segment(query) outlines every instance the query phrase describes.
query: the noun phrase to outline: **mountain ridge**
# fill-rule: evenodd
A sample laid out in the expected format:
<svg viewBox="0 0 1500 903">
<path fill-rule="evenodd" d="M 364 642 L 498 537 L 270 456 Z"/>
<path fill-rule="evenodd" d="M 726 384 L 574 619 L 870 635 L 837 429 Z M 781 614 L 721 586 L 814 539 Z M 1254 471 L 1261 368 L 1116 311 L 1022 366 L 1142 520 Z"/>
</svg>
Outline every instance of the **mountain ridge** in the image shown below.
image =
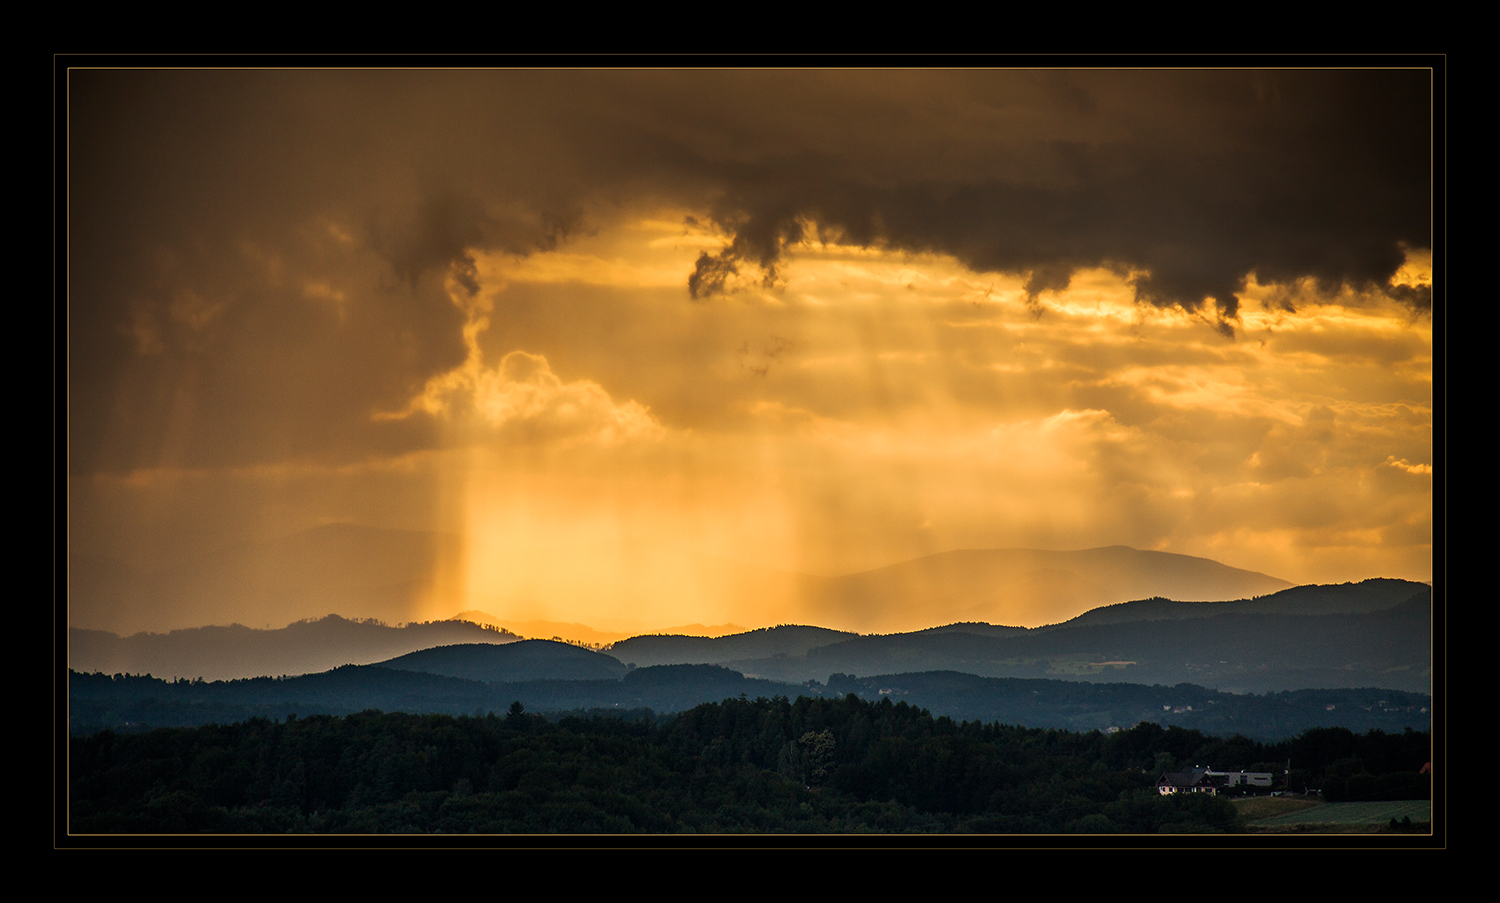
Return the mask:
<svg viewBox="0 0 1500 903">
<path fill-rule="evenodd" d="M 453 609 L 500 611 L 508 623 L 585 621 L 596 634 L 640 635 L 662 624 L 812 624 L 859 633 L 891 633 L 962 621 L 1040 626 L 1055 623 L 1104 605 L 1159 596 L 1185 601 L 1237 599 L 1291 587 L 1288 581 L 1195 556 L 1116 545 L 1077 550 L 968 548 L 938 552 L 833 577 L 800 573 L 695 550 L 640 541 L 551 549 L 472 549 L 455 534 L 331 522 L 271 541 L 224 546 L 149 570 L 100 555 L 79 554 L 69 558 L 69 625 L 127 635 L 232 621 L 269 627 L 334 611 L 398 623 L 428 616 L 446 598 L 462 599 Z M 505 579 L 500 589 L 465 596 L 455 589 L 465 559 L 482 553 Z M 600 586 L 611 587 L 615 614 L 562 617 L 578 599 L 598 598 Z M 672 596 L 661 593 L 663 584 L 677 587 Z"/>
</svg>

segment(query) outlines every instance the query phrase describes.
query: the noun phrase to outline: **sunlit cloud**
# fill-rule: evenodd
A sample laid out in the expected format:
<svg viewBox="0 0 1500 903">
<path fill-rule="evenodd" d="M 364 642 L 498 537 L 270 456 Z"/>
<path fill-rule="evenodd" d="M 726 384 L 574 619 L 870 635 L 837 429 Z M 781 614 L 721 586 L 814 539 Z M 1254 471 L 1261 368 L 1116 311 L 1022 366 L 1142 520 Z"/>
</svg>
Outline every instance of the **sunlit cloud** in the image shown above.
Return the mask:
<svg viewBox="0 0 1500 903">
<path fill-rule="evenodd" d="M 468 311 L 463 337 L 469 353 L 461 366 L 433 377 L 403 411 L 376 413 L 377 420 L 401 420 L 418 413 L 450 421 L 461 419 L 469 426 L 483 427 L 501 441 L 525 444 L 560 444 L 591 443 L 609 446 L 632 440 L 659 439 L 665 431 L 645 407 L 631 400 L 617 404 L 601 386 L 589 380 L 566 382 L 553 373 L 545 357 L 522 350 L 511 351 L 492 367 L 485 364 L 478 336 L 487 329 L 493 302 L 451 287 L 455 303 Z"/>
<path fill-rule="evenodd" d="M 1413 474 L 1432 474 L 1432 468 L 1430 464 L 1413 464 L 1404 459 L 1397 460 L 1392 456 L 1387 458 L 1386 464 L 1390 466 L 1407 472 Z"/>
</svg>

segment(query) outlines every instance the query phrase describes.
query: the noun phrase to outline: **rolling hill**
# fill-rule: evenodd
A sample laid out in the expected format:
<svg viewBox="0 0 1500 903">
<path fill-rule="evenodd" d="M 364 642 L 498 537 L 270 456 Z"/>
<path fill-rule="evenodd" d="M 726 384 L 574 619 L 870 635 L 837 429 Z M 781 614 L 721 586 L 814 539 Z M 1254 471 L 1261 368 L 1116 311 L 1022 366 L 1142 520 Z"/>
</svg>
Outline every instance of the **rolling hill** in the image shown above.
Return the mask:
<svg viewBox="0 0 1500 903">
<path fill-rule="evenodd" d="M 459 643 L 504 644 L 520 640 L 514 634 L 464 621 L 447 621 L 391 626 L 373 620 L 353 621 L 334 615 L 297 623 L 275 630 L 257 630 L 238 624 L 171 631 L 165 634 L 139 633 L 124 638 L 109 632 L 73 628 L 68 631 L 68 667 L 87 672 L 150 674 L 162 677 L 215 680 L 315 673 L 346 664 L 367 664 L 431 647 Z"/>
</svg>

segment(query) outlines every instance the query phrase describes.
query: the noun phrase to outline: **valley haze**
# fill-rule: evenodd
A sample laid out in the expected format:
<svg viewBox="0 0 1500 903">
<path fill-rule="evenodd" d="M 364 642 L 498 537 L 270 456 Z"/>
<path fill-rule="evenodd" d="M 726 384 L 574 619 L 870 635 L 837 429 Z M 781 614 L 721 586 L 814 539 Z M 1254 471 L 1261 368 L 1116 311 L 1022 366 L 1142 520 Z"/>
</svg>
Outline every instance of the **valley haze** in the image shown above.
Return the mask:
<svg viewBox="0 0 1500 903">
<path fill-rule="evenodd" d="M 698 622 L 768 627 L 776 623 L 805 623 L 864 633 L 916 630 L 957 621 L 984 621 L 1031 627 L 1062 621 L 1102 605 L 1156 596 L 1185 601 L 1212 601 L 1261 595 L 1291 586 L 1287 581 L 1188 556 L 1118 547 L 1062 552 L 1022 549 L 956 550 L 844 576 L 824 577 L 767 569 L 720 557 L 635 542 L 623 556 L 598 548 L 566 550 L 499 549 L 509 562 L 507 591 L 473 601 L 476 617 L 504 625 L 523 622 L 535 611 L 568 611 L 570 601 L 596 585 L 607 586 L 615 613 L 590 627 L 630 635 L 670 628 L 675 611 L 652 604 L 662 579 L 693 587 Z M 457 540 L 441 534 L 373 529 L 341 524 L 315 528 L 269 544 L 233 550 L 165 572 L 132 571 L 115 561 L 73 560 L 70 607 L 73 625 L 122 633 L 206 626 L 189 620 L 203 598 L 244 614 L 247 626 L 278 625 L 330 613 L 399 622 L 449 590 L 433 581 L 432 570 L 442 554 L 459 555 Z"/>
</svg>

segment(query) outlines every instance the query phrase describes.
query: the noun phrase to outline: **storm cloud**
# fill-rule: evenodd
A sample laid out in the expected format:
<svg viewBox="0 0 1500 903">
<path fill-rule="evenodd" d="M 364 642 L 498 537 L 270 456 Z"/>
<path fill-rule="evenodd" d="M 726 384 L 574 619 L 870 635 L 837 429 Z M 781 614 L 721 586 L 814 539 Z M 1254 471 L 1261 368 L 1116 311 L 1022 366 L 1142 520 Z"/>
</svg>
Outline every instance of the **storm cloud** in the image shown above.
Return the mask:
<svg viewBox="0 0 1500 903">
<path fill-rule="evenodd" d="M 725 238 L 681 276 L 686 296 L 705 301 L 743 281 L 774 284 L 787 251 L 808 238 L 808 225 L 853 245 L 950 254 L 974 269 L 1023 274 L 1030 297 L 1066 288 L 1075 270 L 1104 266 L 1128 275 L 1139 303 L 1199 310 L 1232 334 L 1246 276 L 1283 284 L 1310 277 L 1326 289 L 1384 287 L 1403 260 L 1403 248 L 1430 246 L 1430 74 L 1424 70 L 1251 71 L 524 71 L 76 71 L 70 75 L 70 223 L 75 402 L 90 408 L 75 442 L 75 467 L 120 466 L 162 454 L 229 455 L 182 436 L 172 449 L 141 439 L 139 409 L 191 370 L 203 410 L 249 412 L 258 404 L 231 388 L 248 384 L 234 360 L 244 337 L 282 329 L 313 358 L 341 357 L 339 331 L 383 343 L 381 379 L 369 380 L 356 360 L 342 361 L 353 383 L 309 371 L 298 354 L 252 381 L 274 396 L 297 395 L 306 416 L 291 433 L 359 444 L 373 409 L 463 356 L 442 282 L 451 271 L 464 283 L 474 248 L 522 253 L 554 248 L 622 206 L 653 199 L 703 211 Z M 358 272 L 339 326 L 302 305 L 305 285 Z M 96 433 L 116 415 L 130 419 L 137 442 L 123 443 Z M 265 441 L 246 436 L 232 446 L 241 457 L 272 454 Z M 1430 289 L 1404 288 L 1402 299 L 1419 308 L 1431 305 Z M 158 355 L 160 374 L 138 364 L 143 351 Z M 309 250 L 306 234 L 321 231 L 323 252 Z"/>
<path fill-rule="evenodd" d="M 662 535 L 783 567 L 865 567 L 951 547 L 1132 545 L 1214 556 L 1249 548 L 1263 559 L 1227 562 L 1289 576 L 1359 577 L 1401 538 L 1403 577 L 1430 572 L 1433 75 L 1414 69 L 501 70 L 75 69 L 67 73 L 68 461 L 74 534 L 100 554 L 128 557 L 160 524 L 161 549 L 211 532 L 278 535 L 333 520 L 480 534 L 483 524 L 564 544 L 583 536 Z"/>
</svg>

